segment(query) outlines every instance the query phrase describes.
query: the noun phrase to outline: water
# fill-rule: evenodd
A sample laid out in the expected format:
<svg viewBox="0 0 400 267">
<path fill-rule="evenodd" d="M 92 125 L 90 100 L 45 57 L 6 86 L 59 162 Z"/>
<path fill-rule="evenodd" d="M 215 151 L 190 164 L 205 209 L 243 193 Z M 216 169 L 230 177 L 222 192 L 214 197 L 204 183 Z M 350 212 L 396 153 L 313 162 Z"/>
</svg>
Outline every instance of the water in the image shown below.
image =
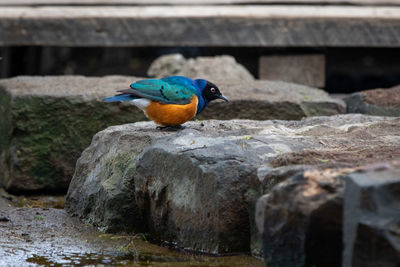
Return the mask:
<svg viewBox="0 0 400 267">
<path fill-rule="evenodd" d="M 263 262 L 247 255 L 219 257 L 208 256 L 179 251 L 156 245 L 146 241 L 141 234 L 121 235 L 105 234 L 100 232 L 90 225 L 84 223 L 66 213 L 62 208 L 63 204 L 63 197 L 47 197 L 43 196 L 25 197 L 11 197 L 5 198 L 0 195 L 0 245 L 0 266 L 156 266 L 196 266 L 200 267 L 223 266 L 231 267 L 254 266 L 265 266 Z"/>
</svg>

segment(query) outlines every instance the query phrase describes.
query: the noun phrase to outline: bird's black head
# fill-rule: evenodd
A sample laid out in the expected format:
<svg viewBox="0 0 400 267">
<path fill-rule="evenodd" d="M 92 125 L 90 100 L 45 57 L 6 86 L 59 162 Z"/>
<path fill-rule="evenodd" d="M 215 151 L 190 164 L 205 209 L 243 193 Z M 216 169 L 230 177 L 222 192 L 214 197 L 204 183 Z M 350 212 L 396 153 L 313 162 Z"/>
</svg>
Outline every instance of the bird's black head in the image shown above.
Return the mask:
<svg viewBox="0 0 400 267">
<path fill-rule="evenodd" d="M 222 99 L 225 101 L 230 101 L 224 96 L 223 96 L 216 85 L 208 81 L 206 81 L 206 84 L 203 90 L 202 94 L 203 98 L 207 100 L 209 102 L 216 99 Z"/>
</svg>

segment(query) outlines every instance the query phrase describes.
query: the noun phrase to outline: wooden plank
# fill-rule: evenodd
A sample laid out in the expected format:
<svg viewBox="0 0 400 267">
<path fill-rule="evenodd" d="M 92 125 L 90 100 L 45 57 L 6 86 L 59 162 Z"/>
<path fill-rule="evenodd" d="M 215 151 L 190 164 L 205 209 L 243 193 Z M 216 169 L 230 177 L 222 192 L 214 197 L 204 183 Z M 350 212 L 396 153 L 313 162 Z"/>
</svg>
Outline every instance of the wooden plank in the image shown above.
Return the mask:
<svg viewBox="0 0 400 267">
<path fill-rule="evenodd" d="M 400 5 L 400 0 L 0 0 L 0 5 L 9 6 L 32 6 L 55 5 L 213 5 L 248 4 L 282 4 L 327 5 L 325 4 L 334 5 L 377 5 L 381 6 L 388 5 Z"/>
<path fill-rule="evenodd" d="M 400 47 L 400 7 L 349 7 L 325 6 L 160 6 L 150 7 L 2 7 L 0 11 L 0 46 L 23 45 L 86 46 L 208 46 L 295 47 Z"/>
</svg>

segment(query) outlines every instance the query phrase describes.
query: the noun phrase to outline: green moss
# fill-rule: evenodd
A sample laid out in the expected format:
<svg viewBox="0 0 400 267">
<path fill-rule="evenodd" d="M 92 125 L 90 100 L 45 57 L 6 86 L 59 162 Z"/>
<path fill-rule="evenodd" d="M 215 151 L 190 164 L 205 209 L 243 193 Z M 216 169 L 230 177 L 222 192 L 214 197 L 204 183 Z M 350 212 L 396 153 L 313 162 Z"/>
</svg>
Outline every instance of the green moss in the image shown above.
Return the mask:
<svg viewBox="0 0 400 267">
<path fill-rule="evenodd" d="M 304 111 L 305 115 L 309 117 L 314 116 L 329 116 L 338 114 L 345 113 L 345 107 L 341 108 L 341 106 L 337 104 L 328 102 L 302 102 L 301 105 L 301 109 Z"/>
<path fill-rule="evenodd" d="M 11 96 L 4 88 L 0 87 L 0 187 L 2 184 L 6 184 L 10 174 L 10 155 L 9 151 L 11 136 Z"/>
<path fill-rule="evenodd" d="M 122 231 L 129 232 L 135 229 L 140 229 L 142 225 L 138 221 L 136 201 L 134 194 L 135 190 L 134 183 L 134 174 L 136 167 L 136 154 L 131 152 L 117 154 L 115 157 L 111 157 L 104 166 L 104 171 L 100 172 L 103 190 L 107 195 L 104 200 L 105 203 L 104 208 L 101 212 L 100 217 L 107 227 L 107 232 L 118 232 Z"/>
<path fill-rule="evenodd" d="M 23 96 L 14 98 L 12 110 L 12 115 L 14 126 L 12 145 L 16 149 L 18 160 L 18 166 L 15 166 L 22 176 L 30 176 L 39 189 L 51 189 L 66 190 L 74 171 L 75 163 L 83 150 L 88 146 L 93 135 L 106 127 L 113 125 L 145 120 L 144 115 L 138 110 L 133 107 L 122 107 L 117 104 L 108 104 L 97 101 L 86 101 L 79 97 L 59 98 L 44 96 Z"/>
<path fill-rule="evenodd" d="M 0 87 L 0 152 L 4 151 L 5 149 L 9 147 L 9 143 L 11 132 L 11 115 L 10 111 L 11 105 L 11 97 L 7 91 Z"/>
</svg>

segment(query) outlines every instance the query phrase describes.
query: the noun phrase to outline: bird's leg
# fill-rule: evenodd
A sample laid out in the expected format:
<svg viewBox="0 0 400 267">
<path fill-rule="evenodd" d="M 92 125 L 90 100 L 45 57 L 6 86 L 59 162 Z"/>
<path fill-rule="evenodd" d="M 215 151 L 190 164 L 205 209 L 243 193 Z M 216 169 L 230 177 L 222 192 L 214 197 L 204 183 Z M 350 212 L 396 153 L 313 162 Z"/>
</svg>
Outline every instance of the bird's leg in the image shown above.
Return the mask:
<svg viewBox="0 0 400 267">
<path fill-rule="evenodd" d="M 185 126 L 180 125 L 177 125 L 173 126 L 158 126 L 157 128 L 158 130 L 171 131 L 176 131 L 180 130 L 185 129 Z"/>
</svg>

